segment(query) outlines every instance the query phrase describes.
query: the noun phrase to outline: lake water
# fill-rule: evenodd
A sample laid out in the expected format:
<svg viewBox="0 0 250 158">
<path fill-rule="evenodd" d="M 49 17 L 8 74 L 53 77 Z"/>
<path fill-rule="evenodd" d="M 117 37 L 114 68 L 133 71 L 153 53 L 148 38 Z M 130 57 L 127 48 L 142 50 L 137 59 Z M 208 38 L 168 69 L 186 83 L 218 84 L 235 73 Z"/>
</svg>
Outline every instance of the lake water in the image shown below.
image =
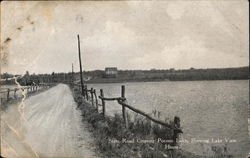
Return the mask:
<svg viewBox="0 0 250 158">
<path fill-rule="evenodd" d="M 126 97 L 129 104 L 150 114 L 155 109 L 161 112 L 161 119 L 165 121 L 165 117 L 172 119 L 176 115 L 180 117 L 181 121 L 181 125 L 184 133 L 181 137 L 182 140 L 181 147 L 186 150 L 201 155 L 207 155 L 211 156 L 215 153 L 211 149 L 212 146 L 220 146 L 223 151 L 225 146 L 227 149 L 227 153 L 232 155 L 237 158 L 246 158 L 249 151 L 248 118 L 249 92 L 249 80 L 236 80 L 232 81 L 177 81 L 155 82 L 113 83 L 115 84 L 89 84 L 88 87 L 94 87 L 98 92 L 102 88 L 106 97 L 115 97 L 121 95 L 121 86 L 122 84 L 126 86 Z M 109 115 L 121 112 L 121 106 L 114 102 L 107 102 L 106 110 Z M 228 140 L 232 140 L 229 143 Z"/>
</svg>

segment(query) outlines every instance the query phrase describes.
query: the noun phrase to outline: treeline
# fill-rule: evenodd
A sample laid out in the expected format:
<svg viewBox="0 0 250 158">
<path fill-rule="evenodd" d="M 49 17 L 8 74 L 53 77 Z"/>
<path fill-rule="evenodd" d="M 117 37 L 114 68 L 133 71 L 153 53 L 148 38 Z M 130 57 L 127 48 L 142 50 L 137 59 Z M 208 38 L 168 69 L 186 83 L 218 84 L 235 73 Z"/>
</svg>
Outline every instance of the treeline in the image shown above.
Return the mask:
<svg viewBox="0 0 250 158">
<path fill-rule="evenodd" d="M 149 81 L 164 81 L 162 80 L 177 81 L 210 80 L 234 80 L 249 79 L 249 67 L 239 67 L 237 68 L 233 68 L 211 69 L 196 69 L 192 68 L 183 70 L 167 69 L 169 70 L 159 70 L 155 69 L 149 70 L 118 70 L 118 74 L 116 78 L 105 78 L 105 70 L 85 71 L 83 73 L 84 81 L 88 83 L 105 83 L 110 82 L 108 83 L 116 82 Z M 63 82 L 70 82 L 74 81 L 79 82 L 80 80 L 80 72 L 72 73 L 73 72 L 65 73 L 56 73 L 54 72 L 50 74 L 32 74 L 31 76 L 27 70 L 26 74 L 18 78 L 19 83 L 23 85 L 28 85 L 36 83 L 40 83 Z M 9 79 L 18 75 L 7 74 L 9 73 L 5 73 L 1 75 L 1 84 L 13 84 L 15 83 L 13 79 Z"/>
<path fill-rule="evenodd" d="M 50 74 L 31 74 L 31 76 L 27 70 L 26 73 L 23 75 L 16 75 L 5 73 L 1 74 L 1 84 L 15 84 L 14 76 L 15 77 L 16 77 L 18 82 L 22 85 L 33 85 L 41 83 L 48 83 L 71 82 L 73 81 L 72 72 L 66 73 L 57 73 L 53 72 Z"/>
<path fill-rule="evenodd" d="M 92 79 L 88 81 L 91 82 L 119 82 L 140 81 L 160 81 L 164 80 L 177 81 L 186 81 L 191 80 L 189 81 L 198 80 L 234 80 L 249 79 L 249 67 L 241 67 L 237 68 L 233 68 L 213 69 L 194 69 L 194 68 L 183 70 L 177 70 L 173 69 L 165 70 L 158 70 L 154 69 L 150 70 L 119 70 L 116 78 L 104 78 L 103 74 L 106 72 L 102 71 L 94 71 L 86 72 L 85 74 L 89 76 L 92 76 Z"/>
</svg>

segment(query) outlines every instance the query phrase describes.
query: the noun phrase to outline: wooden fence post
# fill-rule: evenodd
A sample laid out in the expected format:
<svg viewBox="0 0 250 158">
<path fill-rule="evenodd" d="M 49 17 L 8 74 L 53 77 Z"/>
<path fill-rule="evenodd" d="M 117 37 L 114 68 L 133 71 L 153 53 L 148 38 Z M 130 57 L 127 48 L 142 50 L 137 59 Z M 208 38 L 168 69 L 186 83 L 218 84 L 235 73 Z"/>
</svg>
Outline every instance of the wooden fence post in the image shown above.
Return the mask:
<svg viewBox="0 0 250 158">
<path fill-rule="evenodd" d="M 105 115 L 105 103 L 104 99 L 100 99 L 102 100 L 102 111 L 104 117 Z M 104 94 L 102 89 L 100 89 L 100 96 L 103 97 L 104 97 Z"/>
<path fill-rule="evenodd" d="M 86 97 L 86 99 L 89 100 L 88 92 L 87 85 L 85 85 L 86 89 L 85 87 Z"/>
<path fill-rule="evenodd" d="M 126 127 L 128 127 L 128 124 L 126 116 L 125 106 L 123 104 L 122 107 L 122 113 L 124 122 Z M 125 98 L 125 87 L 123 84 L 121 87 L 121 96 L 124 100 Z"/>
<path fill-rule="evenodd" d="M 7 101 L 9 101 L 9 97 L 10 89 L 8 89 L 7 92 Z"/>
<path fill-rule="evenodd" d="M 81 85 L 78 85 L 78 88 L 80 92 L 81 90 Z"/>
<path fill-rule="evenodd" d="M 174 129 L 173 132 L 174 132 L 173 135 L 173 145 L 176 146 L 177 145 L 177 141 L 179 138 L 179 132 L 180 134 L 179 130 L 177 130 L 180 129 L 180 118 L 176 116 L 174 118 L 174 127 L 177 128 L 177 129 Z"/>
<path fill-rule="evenodd" d="M 86 85 L 84 83 L 83 88 L 84 86 L 83 91 L 84 89 L 83 94 L 84 98 L 87 99 L 87 97 L 86 93 L 87 95 L 86 90 Z"/>
<path fill-rule="evenodd" d="M 91 94 L 91 100 L 92 106 L 94 106 L 93 93 L 93 89 L 92 87 L 90 92 Z"/>
<path fill-rule="evenodd" d="M 86 100 L 88 100 L 87 95 L 87 91 L 86 90 L 87 88 L 85 84 L 84 85 L 84 93 Z"/>
<path fill-rule="evenodd" d="M 98 98 L 97 100 L 96 90 L 94 88 L 94 95 L 95 97 L 96 109 L 98 113 Z"/>
<path fill-rule="evenodd" d="M 16 98 L 16 94 L 17 88 L 15 88 L 14 91 L 14 98 Z"/>
</svg>

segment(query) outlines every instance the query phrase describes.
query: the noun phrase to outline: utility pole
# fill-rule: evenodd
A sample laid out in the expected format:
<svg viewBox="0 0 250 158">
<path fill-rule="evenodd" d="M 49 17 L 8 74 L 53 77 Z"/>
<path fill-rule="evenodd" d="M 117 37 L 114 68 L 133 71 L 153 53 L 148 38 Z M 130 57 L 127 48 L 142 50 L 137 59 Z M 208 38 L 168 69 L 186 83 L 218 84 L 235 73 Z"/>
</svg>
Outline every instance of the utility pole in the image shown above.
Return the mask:
<svg viewBox="0 0 250 158">
<path fill-rule="evenodd" d="M 73 62 L 72 65 L 72 85 L 74 82 L 74 71 Z"/>
<path fill-rule="evenodd" d="M 78 46 L 79 58 L 80 72 L 81 86 L 82 91 L 82 95 L 84 96 L 84 92 L 83 81 L 82 70 L 81 57 L 80 44 L 80 39 L 79 35 L 77 35 L 78 39 Z"/>
</svg>

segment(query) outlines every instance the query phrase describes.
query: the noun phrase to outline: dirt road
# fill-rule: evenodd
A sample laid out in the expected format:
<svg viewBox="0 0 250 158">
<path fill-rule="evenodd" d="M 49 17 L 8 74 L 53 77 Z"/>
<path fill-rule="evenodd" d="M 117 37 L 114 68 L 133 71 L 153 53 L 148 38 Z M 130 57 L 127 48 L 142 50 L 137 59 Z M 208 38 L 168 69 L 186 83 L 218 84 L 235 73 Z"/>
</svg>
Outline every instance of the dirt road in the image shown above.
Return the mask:
<svg viewBox="0 0 250 158">
<path fill-rule="evenodd" d="M 93 145 L 93 141 L 84 124 L 81 121 L 80 111 L 76 110 L 76 103 L 75 103 L 71 92 L 68 86 L 63 84 L 60 84 L 44 92 L 28 98 L 24 101 L 25 105 L 22 117 L 18 111 L 18 105 L 13 105 L 5 112 L 1 112 L 1 155 L 5 157 L 70 157 L 93 158 L 97 157 L 94 152 Z"/>
</svg>

